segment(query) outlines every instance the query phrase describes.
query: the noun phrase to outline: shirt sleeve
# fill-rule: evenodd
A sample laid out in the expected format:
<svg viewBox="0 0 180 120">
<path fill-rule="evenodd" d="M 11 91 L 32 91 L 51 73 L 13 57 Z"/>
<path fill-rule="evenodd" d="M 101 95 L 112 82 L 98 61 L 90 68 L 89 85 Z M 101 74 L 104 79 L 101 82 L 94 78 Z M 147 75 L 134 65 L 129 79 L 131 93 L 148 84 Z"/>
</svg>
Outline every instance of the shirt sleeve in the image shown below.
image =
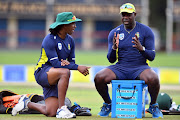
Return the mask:
<svg viewBox="0 0 180 120">
<path fill-rule="evenodd" d="M 68 62 L 69 61 L 72 68 L 74 68 L 74 70 L 77 70 L 78 66 L 79 65 L 75 64 L 75 44 L 73 38 L 72 40 L 72 46 L 71 44 L 72 48 L 71 46 L 71 52 L 68 58 Z"/>
<path fill-rule="evenodd" d="M 54 43 L 52 38 L 49 37 L 48 39 L 47 37 L 43 44 L 43 47 L 45 51 L 46 55 L 48 58 L 48 60 L 54 68 L 66 68 L 72 70 L 77 70 L 78 65 L 74 64 L 76 63 L 70 62 L 70 63 L 69 65 L 61 66 L 61 61 L 59 61 L 58 56 L 56 51 L 56 47 L 55 43 Z"/>
<path fill-rule="evenodd" d="M 144 57 L 149 60 L 152 61 L 154 60 L 155 56 L 155 46 L 154 39 L 154 35 L 151 29 L 149 27 L 148 29 L 145 34 L 146 34 L 145 39 L 144 48 L 145 46 L 145 51 L 140 52 L 143 56 Z"/>
<path fill-rule="evenodd" d="M 113 50 L 112 48 L 113 44 L 114 30 L 113 30 L 109 33 L 108 40 L 108 50 L 107 59 L 108 59 L 110 63 L 114 63 L 116 60 L 117 59 L 116 54 L 116 50 Z"/>
</svg>

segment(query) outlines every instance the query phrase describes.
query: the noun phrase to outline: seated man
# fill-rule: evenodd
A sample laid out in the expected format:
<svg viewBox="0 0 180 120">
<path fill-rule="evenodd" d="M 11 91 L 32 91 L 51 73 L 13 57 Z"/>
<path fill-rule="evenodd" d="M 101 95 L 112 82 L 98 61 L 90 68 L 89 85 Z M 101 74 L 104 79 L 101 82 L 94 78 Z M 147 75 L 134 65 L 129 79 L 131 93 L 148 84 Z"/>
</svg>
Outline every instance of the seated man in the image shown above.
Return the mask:
<svg viewBox="0 0 180 120">
<path fill-rule="evenodd" d="M 111 65 L 97 73 L 94 80 L 96 89 L 103 99 L 104 101 L 103 106 L 101 110 L 98 114 L 100 116 L 108 116 L 111 111 L 111 100 L 108 92 L 108 88 L 107 84 L 108 84 L 113 80 L 117 79 L 118 80 L 144 80 L 145 82 L 148 86 L 148 90 L 150 94 L 151 100 L 150 104 L 149 109 L 152 114 L 153 118 L 163 118 L 163 113 L 159 110 L 158 105 L 156 102 L 160 87 L 159 80 L 157 74 L 150 68 L 146 62 L 148 60 L 153 61 L 155 57 L 155 50 L 154 37 L 153 33 L 149 27 L 142 24 L 136 21 L 135 22 L 136 13 L 134 5 L 130 3 L 125 3 L 127 4 L 123 4 L 120 8 L 121 18 L 123 24 L 115 28 L 109 33 L 108 40 L 108 52 L 107 57 L 110 63 L 114 63 L 118 58 L 118 62 L 114 65 Z"/>
</svg>

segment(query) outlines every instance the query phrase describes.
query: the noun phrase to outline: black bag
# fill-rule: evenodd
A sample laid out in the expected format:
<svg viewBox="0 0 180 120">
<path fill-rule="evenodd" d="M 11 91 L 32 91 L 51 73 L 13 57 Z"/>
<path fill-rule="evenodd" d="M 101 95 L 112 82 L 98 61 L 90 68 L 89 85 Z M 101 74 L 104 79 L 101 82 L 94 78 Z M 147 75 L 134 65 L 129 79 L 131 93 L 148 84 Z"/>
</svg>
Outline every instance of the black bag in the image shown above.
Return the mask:
<svg viewBox="0 0 180 120">
<path fill-rule="evenodd" d="M 81 107 L 80 105 L 75 102 L 73 106 L 70 108 L 69 109 L 70 111 L 74 113 L 78 116 L 90 116 L 93 114 L 90 113 L 91 109 L 92 108 L 85 107 Z"/>
</svg>

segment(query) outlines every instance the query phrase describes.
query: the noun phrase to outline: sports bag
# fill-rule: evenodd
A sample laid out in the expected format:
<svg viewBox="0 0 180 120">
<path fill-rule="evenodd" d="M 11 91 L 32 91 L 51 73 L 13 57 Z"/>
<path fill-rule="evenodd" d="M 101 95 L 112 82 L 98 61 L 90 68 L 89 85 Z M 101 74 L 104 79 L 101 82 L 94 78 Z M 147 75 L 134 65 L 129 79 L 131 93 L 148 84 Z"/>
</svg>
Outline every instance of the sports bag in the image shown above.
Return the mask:
<svg viewBox="0 0 180 120">
<path fill-rule="evenodd" d="M 20 95 L 9 90 L 4 90 L 0 91 L 0 114 L 11 114 L 12 108 L 17 104 L 19 99 L 22 95 Z M 43 104 L 45 104 L 44 97 L 40 95 L 34 94 L 26 94 L 27 98 L 28 96 L 31 102 L 33 102 Z M 20 114 L 40 114 L 40 112 L 30 109 L 27 110 L 29 111 L 20 112 Z"/>
</svg>

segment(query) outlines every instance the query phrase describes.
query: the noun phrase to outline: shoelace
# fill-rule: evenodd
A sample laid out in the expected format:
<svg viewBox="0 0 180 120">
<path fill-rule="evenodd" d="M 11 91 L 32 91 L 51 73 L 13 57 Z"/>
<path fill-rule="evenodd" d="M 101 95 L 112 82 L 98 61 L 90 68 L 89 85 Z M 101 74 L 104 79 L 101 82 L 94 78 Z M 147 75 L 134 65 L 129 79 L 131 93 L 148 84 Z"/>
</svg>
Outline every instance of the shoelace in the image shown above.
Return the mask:
<svg viewBox="0 0 180 120">
<path fill-rule="evenodd" d="M 154 113 L 154 112 L 157 112 L 157 110 L 155 109 L 160 108 L 157 105 L 152 108 L 152 111 Z M 158 112 L 159 112 L 159 111 Z"/>
<path fill-rule="evenodd" d="M 107 111 L 108 109 L 109 108 L 105 105 L 104 104 L 101 108 L 101 111 Z"/>
</svg>

